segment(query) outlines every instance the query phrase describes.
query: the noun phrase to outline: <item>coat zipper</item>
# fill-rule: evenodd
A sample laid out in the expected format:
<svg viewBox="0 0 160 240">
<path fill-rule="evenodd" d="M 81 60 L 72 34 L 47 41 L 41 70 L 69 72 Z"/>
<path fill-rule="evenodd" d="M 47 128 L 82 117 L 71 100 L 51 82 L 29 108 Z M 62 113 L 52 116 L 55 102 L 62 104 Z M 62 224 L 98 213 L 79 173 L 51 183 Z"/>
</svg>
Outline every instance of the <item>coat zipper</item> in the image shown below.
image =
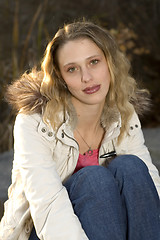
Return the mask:
<svg viewBox="0 0 160 240">
<path fill-rule="evenodd" d="M 71 137 L 67 134 L 66 134 L 64 130 L 62 130 L 63 134 L 72 140 L 76 142 L 78 146 L 78 151 L 79 149 L 79 145 L 77 141 L 72 137 Z"/>
</svg>

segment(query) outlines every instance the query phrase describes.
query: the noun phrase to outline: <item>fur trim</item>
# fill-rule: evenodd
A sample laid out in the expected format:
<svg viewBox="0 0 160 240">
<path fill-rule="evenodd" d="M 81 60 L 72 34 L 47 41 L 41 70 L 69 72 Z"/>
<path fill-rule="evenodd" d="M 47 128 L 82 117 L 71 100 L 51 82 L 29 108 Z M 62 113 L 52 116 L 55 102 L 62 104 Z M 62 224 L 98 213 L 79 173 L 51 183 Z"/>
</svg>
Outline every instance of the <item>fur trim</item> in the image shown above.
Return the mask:
<svg viewBox="0 0 160 240">
<path fill-rule="evenodd" d="M 137 89 L 136 95 L 136 99 L 131 99 L 130 102 L 134 107 L 135 110 L 137 114 L 142 116 L 144 113 L 149 112 L 152 105 L 151 102 L 149 91 L 145 89 Z"/>
<path fill-rule="evenodd" d="M 8 103 L 12 105 L 13 109 L 14 109 L 18 112 L 20 111 L 27 114 L 40 113 L 42 113 L 47 101 L 46 97 L 42 96 L 41 92 L 40 91 L 41 83 L 43 78 L 43 74 L 41 71 L 33 70 L 30 74 L 25 73 L 23 74 L 20 79 L 16 80 L 12 84 L 8 86 L 5 96 L 5 98 L 8 102 Z"/>
</svg>

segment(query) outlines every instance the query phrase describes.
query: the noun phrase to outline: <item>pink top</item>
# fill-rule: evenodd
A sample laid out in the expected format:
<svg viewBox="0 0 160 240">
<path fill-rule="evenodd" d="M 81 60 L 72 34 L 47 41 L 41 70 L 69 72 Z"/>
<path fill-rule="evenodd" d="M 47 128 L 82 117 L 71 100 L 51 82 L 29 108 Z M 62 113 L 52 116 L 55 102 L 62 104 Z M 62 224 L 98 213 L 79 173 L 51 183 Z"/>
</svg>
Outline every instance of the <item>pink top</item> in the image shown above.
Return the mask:
<svg viewBox="0 0 160 240">
<path fill-rule="evenodd" d="M 79 156 L 78 160 L 74 173 L 81 169 L 82 168 L 88 166 L 95 165 L 99 165 L 98 159 L 99 149 L 95 149 L 94 151 L 93 149 L 93 153 L 92 155 L 88 155 L 87 152 L 83 155 L 81 154 L 79 154 Z"/>
</svg>

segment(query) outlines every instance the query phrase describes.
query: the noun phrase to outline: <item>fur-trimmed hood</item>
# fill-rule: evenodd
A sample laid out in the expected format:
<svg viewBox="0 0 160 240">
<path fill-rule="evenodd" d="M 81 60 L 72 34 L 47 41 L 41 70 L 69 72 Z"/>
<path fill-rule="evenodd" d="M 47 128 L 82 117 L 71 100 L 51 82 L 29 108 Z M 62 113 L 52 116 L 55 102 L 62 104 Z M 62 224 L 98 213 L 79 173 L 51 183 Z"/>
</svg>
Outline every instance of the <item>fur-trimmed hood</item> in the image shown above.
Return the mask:
<svg viewBox="0 0 160 240">
<path fill-rule="evenodd" d="M 27 114 L 38 113 L 42 113 L 43 109 L 44 109 L 47 102 L 47 98 L 41 94 L 40 90 L 42 79 L 43 81 L 43 72 L 41 71 L 34 70 L 30 73 L 25 73 L 18 79 L 8 86 L 5 96 L 6 101 L 11 105 L 16 112 L 22 111 L 22 112 Z"/>
</svg>

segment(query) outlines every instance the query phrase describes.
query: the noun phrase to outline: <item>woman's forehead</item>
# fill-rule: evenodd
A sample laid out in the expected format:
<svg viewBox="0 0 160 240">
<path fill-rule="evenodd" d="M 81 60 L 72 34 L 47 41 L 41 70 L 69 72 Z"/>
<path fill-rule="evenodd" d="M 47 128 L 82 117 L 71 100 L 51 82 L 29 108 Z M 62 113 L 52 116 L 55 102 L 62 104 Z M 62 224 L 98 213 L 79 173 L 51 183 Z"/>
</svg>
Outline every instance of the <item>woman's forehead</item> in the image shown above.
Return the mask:
<svg viewBox="0 0 160 240">
<path fill-rule="evenodd" d="M 59 63 L 65 65 L 73 62 L 77 62 L 82 60 L 87 59 L 93 56 L 102 55 L 103 53 L 101 49 L 91 40 L 87 38 L 82 38 L 84 39 L 79 39 L 71 40 L 67 42 L 60 48 L 59 49 L 57 54 L 58 60 Z"/>
</svg>

